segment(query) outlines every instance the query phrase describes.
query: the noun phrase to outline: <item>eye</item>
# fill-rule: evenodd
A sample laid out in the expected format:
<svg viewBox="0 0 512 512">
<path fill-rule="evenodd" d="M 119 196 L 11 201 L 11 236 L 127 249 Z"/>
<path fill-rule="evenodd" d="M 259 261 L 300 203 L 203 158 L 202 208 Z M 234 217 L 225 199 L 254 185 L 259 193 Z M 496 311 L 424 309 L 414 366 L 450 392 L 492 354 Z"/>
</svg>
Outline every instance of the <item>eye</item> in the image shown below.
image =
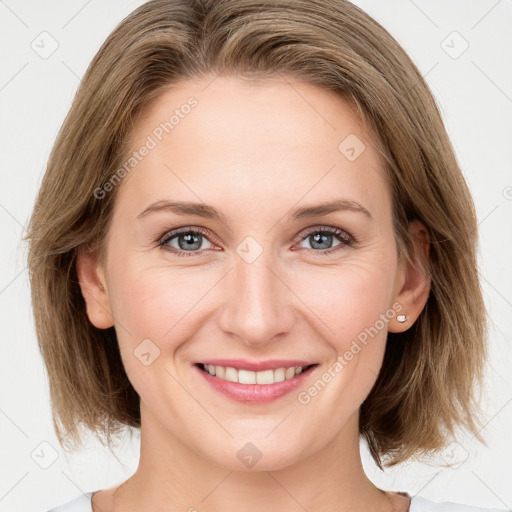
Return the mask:
<svg viewBox="0 0 512 512">
<path fill-rule="evenodd" d="M 354 238 L 344 231 L 340 229 L 326 226 L 310 229 L 306 234 L 302 234 L 301 242 L 308 241 L 312 250 L 313 250 L 321 255 L 327 255 L 344 247 L 353 245 L 355 241 Z M 333 246 L 332 247 L 333 239 L 336 238 L 341 241 Z"/>
<path fill-rule="evenodd" d="M 192 256 L 203 250 L 198 250 L 201 246 L 204 240 L 209 240 L 206 236 L 207 232 L 201 228 L 182 228 L 165 234 L 163 238 L 159 242 L 159 246 L 170 252 L 174 253 L 180 256 Z M 177 246 L 170 244 L 177 244 Z"/>
</svg>

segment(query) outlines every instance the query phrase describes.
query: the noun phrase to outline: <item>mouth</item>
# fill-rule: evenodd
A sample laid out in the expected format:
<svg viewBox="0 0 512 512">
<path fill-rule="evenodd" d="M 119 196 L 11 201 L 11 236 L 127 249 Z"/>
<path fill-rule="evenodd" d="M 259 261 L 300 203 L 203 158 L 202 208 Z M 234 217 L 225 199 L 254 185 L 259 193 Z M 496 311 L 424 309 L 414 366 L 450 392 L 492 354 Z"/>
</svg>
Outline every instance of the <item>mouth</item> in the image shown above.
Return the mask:
<svg viewBox="0 0 512 512">
<path fill-rule="evenodd" d="M 192 364 L 202 381 L 206 383 L 210 389 L 234 401 L 253 404 L 270 402 L 290 393 L 300 386 L 304 385 L 319 364 L 303 364 L 291 365 L 288 360 L 285 365 L 281 366 L 282 362 L 260 363 L 252 363 L 242 362 L 235 366 L 226 366 L 219 364 L 212 364 L 211 359 L 209 363 L 198 363 Z M 248 366 L 257 367 L 268 367 L 259 371 L 247 369 Z M 236 364 L 232 360 L 230 364 Z M 246 368 L 240 368 L 243 364 Z"/>
<path fill-rule="evenodd" d="M 197 363 L 196 366 L 204 372 L 221 380 L 248 385 L 269 385 L 291 379 L 317 365 L 316 363 L 303 366 L 285 366 L 274 369 L 270 369 L 259 371 L 254 371 L 227 366 L 215 365 L 211 364 Z"/>
</svg>

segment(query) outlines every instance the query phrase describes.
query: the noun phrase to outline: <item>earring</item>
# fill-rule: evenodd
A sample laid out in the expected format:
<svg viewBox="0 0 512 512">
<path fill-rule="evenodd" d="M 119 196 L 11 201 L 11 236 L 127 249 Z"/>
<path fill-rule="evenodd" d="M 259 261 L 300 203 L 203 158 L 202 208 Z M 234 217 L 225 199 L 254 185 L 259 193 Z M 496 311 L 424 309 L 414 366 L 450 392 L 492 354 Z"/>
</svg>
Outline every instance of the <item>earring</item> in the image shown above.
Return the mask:
<svg viewBox="0 0 512 512">
<path fill-rule="evenodd" d="M 397 317 L 396 317 L 398 322 L 402 323 L 406 322 L 407 318 L 407 316 L 405 315 L 397 315 Z"/>
</svg>

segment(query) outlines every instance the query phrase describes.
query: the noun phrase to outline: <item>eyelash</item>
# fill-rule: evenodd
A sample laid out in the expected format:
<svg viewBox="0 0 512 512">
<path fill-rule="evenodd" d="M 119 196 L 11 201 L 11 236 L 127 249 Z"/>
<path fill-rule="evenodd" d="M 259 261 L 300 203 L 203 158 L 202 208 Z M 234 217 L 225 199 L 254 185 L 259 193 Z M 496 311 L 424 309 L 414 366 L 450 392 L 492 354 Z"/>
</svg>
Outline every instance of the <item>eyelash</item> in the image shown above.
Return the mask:
<svg viewBox="0 0 512 512">
<path fill-rule="evenodd" d="M 312 251 L 321 255 L 328 255 L 346 246 L 351 247 L 358 241 L 346 232 L 337 228 L 326 226 L 321 227 L 315 227 L 300 235 L 299 243 L 303 241 L 313 234 L 321 233 L 335 235 L 339 239 L 341 243 L 328 249 L 320 250 L 302 248 L 298 249 Z M 205 251 L 185 251 L 171 247 L 166 245 L 170 240 L 181 234 L 198 234 L 208 238 L 209 232 L 202 228 L 197 228 L 188 227 L 177 229 L 166 233 L 159 239 L 158 246 L 167 251 L 181 257 L 195 256 Z"/>
</svg>

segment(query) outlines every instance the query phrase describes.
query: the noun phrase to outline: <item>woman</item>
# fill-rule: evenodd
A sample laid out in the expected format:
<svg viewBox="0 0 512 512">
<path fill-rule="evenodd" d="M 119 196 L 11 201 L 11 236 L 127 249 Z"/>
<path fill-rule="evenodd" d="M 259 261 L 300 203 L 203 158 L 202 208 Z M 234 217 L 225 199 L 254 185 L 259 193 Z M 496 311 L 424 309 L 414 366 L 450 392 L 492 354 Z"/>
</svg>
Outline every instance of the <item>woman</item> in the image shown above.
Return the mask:
<svg viewBox="0 0 512 512">
<path fill-rule="evenodd" d="M 55 511 L 205 510 L 450 511 L 482 510 L 379 489 L 364 474 L 358 447 L 362 437 L 380 469 L 448 447 L 457 426 L 465 427 L 483 442 L 473 384 L 482 380 L 485 357 L 485 313 L 476 266 L 477 225 L 473 204 L 434 100 L 420 73 L 394 39 L 372 18 L 347 1 L 153 0 L 139 7 L 114 30 L 91 63 L 53 149 L 31 221 L 29 261 L 37 334 L 48 373 L 57 435 L 63 446 L 77 448 L 81 423 L 109 445 L 125 426 L 141 428 L 141 452 L 137 473 L 117 487 L 84 494 Z"/>
</svg>

